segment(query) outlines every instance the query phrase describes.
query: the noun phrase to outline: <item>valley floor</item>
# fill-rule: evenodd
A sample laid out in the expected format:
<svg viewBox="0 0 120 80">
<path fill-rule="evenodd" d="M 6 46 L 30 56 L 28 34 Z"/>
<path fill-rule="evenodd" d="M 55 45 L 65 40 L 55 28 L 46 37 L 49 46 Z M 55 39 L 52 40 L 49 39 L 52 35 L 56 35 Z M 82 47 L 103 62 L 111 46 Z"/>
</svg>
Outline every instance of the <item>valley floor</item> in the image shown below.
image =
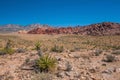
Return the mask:
<svg viewBox="0 0 120 80">
<path fill-rule="evenodd" d="M 25 51 L 20 53 L 16 52 L 14 54 L 10 55 L 6 54 L 7 55 L 0 55 L 0 80 L 120 80 L 120 36 L 89 36 L 69 35 L 40 35 L 20 34 L 0 34 L 0 48 L 2 49 L 6 43 L 7 40 L 10 39 L 13 41 L 13 49 L 25 49 Z M 39 58 L 39 57 L 36 50 L 34 50 L 34 45 L 36 41 L 40 41 L 41 43 L 41 48 L 44 54 L 48 53 L 52 56 L 56 58 L 58 62 L 57 65 L 56 69 L 54 73 L 41 73 L 37 74 L 33 68 L 34 62 L 35 60 Z M 55 46 L 53 45 L 62 46 L 64 50 L 60 53 L 51 51 L 51 49 Z M 110 58 L 107 57 L 111 56 L 110 57 Z"/>
</svg>

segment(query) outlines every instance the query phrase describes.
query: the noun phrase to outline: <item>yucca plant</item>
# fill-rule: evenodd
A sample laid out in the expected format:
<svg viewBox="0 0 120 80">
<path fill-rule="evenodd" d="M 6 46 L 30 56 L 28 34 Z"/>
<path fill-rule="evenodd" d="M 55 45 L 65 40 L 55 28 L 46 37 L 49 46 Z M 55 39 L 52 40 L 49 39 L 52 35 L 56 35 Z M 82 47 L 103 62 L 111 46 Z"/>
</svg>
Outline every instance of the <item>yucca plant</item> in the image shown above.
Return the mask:
<svg viewBox="0 0 120 80">
<path fill-rule="evenodd" d="M 41 49 L 41 43 L 39 41 L 35 43 L 35 50 L 37 50 L 37 53 L 40 58 L 43 54 L 43 53 Z"/>
<path fill-rule="evenodd" d="M 53 72 L 55 70 L 57 61 L 56 59 L 47 54 L 48 55 L 44 55 L 40 57 L 37 61 L 37 65 L 41 72 Z"/>
<path fill-rule="evenodd" d="M 35 50 L 38 50 L 36 51 L 40 50 L 41 47 L 41 43 L 39 41 L 35 43 Z"/>
</svg>

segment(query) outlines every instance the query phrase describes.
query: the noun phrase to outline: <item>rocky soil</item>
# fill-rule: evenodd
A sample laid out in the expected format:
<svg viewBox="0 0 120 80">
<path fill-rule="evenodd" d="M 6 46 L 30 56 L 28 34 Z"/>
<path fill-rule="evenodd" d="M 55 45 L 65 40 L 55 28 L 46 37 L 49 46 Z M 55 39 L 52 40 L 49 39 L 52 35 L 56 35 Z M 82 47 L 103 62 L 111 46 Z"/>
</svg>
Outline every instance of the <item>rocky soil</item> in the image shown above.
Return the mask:
<svg viewBox="0 0 120 80">
<path fill-rule="evenodd" d="M 57 69 L 53 75 L 52 73 L 53 77 L 52 79 L 46 79 L 49 80 L 120 80 L 120 55 L 116 54 L 110 54 L 113 52 L 111 51 L 90 50 L 81 50 L 79 51 L 72 52 L 68 51 L 65 51 L 61 53 L 55 53 L 51 52 L 50 54 L 55 57 L 58 61 Z M 24 53 L 16 53 L 12 55 L 1 55 L 0 58 L 0 80 L 32 80 L 32 79 L 34 76 L 35 71 L 32 66 L 34 65 L 35 58 L 36 59 L 38 59 L 38 56 L 36 51 L 28 51 Z M 110 55 L 114 56 L 114 58 L 110 62 L 106 56 Z"/>
</svg>

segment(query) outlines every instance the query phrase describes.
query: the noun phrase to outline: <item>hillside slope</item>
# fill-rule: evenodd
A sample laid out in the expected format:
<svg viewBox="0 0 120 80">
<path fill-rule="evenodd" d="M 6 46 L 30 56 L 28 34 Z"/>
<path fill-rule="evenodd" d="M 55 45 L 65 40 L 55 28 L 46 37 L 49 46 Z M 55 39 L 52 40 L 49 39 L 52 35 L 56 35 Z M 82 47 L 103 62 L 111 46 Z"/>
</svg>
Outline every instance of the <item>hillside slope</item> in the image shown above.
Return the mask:
<svg viewBox="0 0 120 80">
<path fill-rule="evenodd" d="M 41 27 L 43 28 L 36 28 L 32 30 L 28 31 L 28 34 L 74 34 L 89 35 L 120 35 L 120 24 L 118 23 L 103 22 L 103 23 L 94 24 L 82 27 L 77 26 L 79 27 L 74 27 L 60 28 L 50 28 L 52 27 L 45 28 Z"/>
</svg>

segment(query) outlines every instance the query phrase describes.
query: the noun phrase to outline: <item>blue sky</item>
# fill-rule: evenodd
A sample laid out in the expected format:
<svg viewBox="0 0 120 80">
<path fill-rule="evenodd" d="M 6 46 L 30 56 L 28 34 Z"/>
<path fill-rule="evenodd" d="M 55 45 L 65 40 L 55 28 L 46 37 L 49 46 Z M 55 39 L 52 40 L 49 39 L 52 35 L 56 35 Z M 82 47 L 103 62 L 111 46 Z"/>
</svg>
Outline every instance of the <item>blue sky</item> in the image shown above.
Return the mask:
<svg viewBox="0 0 120 80">
<path fill-rule="evenodd" d="M 120 0 L 0 0 L 0 25 L 9 24 L 17 24 L 24 25 L 36 23 L 52 25 L 53 26 L 59 26 L 82 25 L 86 25 L 94 23 L 105 22 L 103 21 L 116 22 L 120 22 Z"/>
</svg>

